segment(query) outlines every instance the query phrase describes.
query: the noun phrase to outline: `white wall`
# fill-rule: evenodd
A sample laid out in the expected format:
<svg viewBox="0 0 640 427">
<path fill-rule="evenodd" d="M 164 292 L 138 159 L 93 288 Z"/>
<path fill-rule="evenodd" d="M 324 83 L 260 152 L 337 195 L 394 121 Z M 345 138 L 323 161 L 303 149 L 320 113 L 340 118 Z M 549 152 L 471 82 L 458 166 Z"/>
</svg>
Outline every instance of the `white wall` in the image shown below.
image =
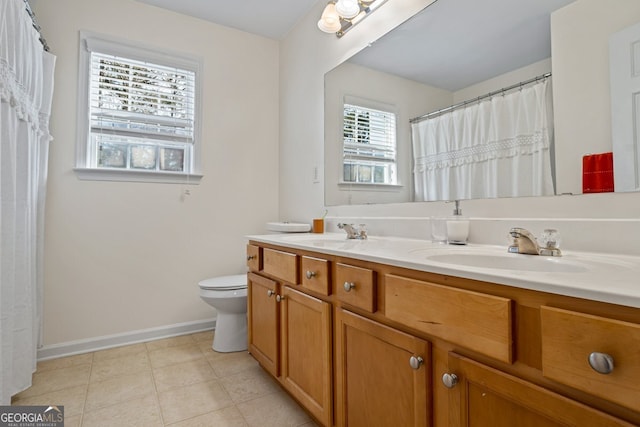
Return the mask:
<svg viewBox="0 0 640 427">
<path fill-rule="evenodd" d="M 159 9 L 131 0 L 57 0 L 37 3 L 36 14 L 57 61 L 51 129 L 55 139 L 51 146 L 45 240 L 45 344 L 49 345 L 162 326 L 213 318 L 214 310 L 199 299 L 197 282 L 203 278 L 245 272 L 245 234 L 263 232 L 265 222 L 276 219 L 278 211 L 278 42 Z M 181 51 L 204 58 L 203 97 L 203 179 L 201 184 L 186 186 L 167 184 L 79 181 L 73 171 L 76 139 L 76 104 L 78 57 L 78 32 L 80 28 L 174 51 Z M 181 200 L 182 192 L 188 188 L 192 194 Z"/>
<path fill-rule="evenodd" d="M 317 6 L 288 36 L 281 45 L 281 145 L 280 162 L 283 166 L 280 175 L 280 210 L 283 217 L 307 220 L 323 210 L 323 192 L 321 184 L 313 184 L 310 177 L 312 166 L 322 162 L 323 132 L 323 75 L 359 49 L 388 31 L 388 26 L 394 26 L 417 11 L 429 1 L 404 2 L 399 0 L 386 3 L 370 17 L 341 39 L 320 33 L 314 26 L 325 2 L 320 0 Z M 569 196 L 542 198 L 524 198 L 464 201 L 463 205 L 465 214 L 470 216 L 500 218 L 513 222 L 513 218 L 539 218 L 542 222 L 549 218 L 629 218 L 635 220 L 640 217 L 640 193 Z M 564 28 L 567 32 L 576 31 L 586 36 L 572 54 L 588 60 L 586 67 L 608 67 L 608 61 L 599 53 L 594 55 L 590 53 L 594 44 L 606 43 L 610 29 L 602 32 L 593 28 L 600 28 L 602 15 L 624 27 L 628 21 L 640 21 L 637 11 L 640 5 L 636 0 L 617 0 L 613 3 L 596 0 L 578 0 L 573 7 L 590 9 L 591 20 L 580 25 L 573 17 L 574 12 L 567 12 Z M 329 216 L 370 217 L 391 217 L 395 220 L 410 217 L 423 217 L 450 212 L 450 206 L 437 202 L 329 207 Z M 607 120 L 601 115 L 584 117 L 585 104 L 606 104 L 609 95 L 593 94 L 588 100 L 571 93 L 567 102 L 571 107 L 568 115 L 556 120 L 556 126 L 565 121 L 565 131 L 555 139 L 573 148 L 584 141 L 583 129 L 589 124 Z M 567 69 L 564 73 L 568 77 L 580 79 L 585 67 Z M 557 54 L 558 44 L 569 43 L 567 39 L 553 42 L 553 56 Z M 608 235 L 610 239 L 629 239 L 628 235 Z M 581 180 L 580 169 L 571 169 L 575 179 Z M 555 79 L 559 72 L 554 63 L 553 70 Z M 560 83 L 556 79 L 554 91 Z M 606 228 L 606 220 L 596 224 L 602 224 Z M 587 89 L 583 83 L 581 90 Z"/>
<path fill-rule="evenodd" d="M 321 215 L 324 210 L 324 177 L 320 176 L 318 184 L 313 182 L 313 171 L 316 166 L 322 171 L 324 162 L 324 74 L 363 48 L 371 41 L 384 34 L 420 10 L 433 0 L 397 0 L 389 1 L 340 39 L 333 35 L 320 32 L 316 24 L 327 2 L 318 0 L 317 4 L 296 26 L 281 43 L 280 72 L 280 214 L 282 219 L 310 222 L 311 218 Z"/>
<path fill-rule="evenodd" d="M 604 2 L 600 0 L 579 0 L 556 12 L 551 19 L 554 91 L 554 112 L 564 120 L 557 120 L 555 129 L 556 141 L 572 141 L 571 146 L 559 144 L 555 147 L 557 163 L 568 166 L 563 169 L 558 169 L 559 192 L 581 192 L 582 186 L 581 176 L 567 173 L 575 169 L 582 170 L 582 155 L 612 151 L 611 132 L 611 116 L 609 66 L 609 36 L 631 25 L 640 21 L 640 2 L 636 0 L 616 0 L 612 2 Z M 580 23 L 592 23 L 586 25 Z"/>
<path fill-rule="evenodd" d="M 455 103 L 463 102 L 512 85 L 551 72 L 552 68 L 551 63 L 551 58 L 547 58 L 524 67 L 514 70 L 454 92 L 453 97 Z"/>
<path fill-rule="evenodd" d="M 364 204 L 372 201 L 388 203 L 402 202 L 411 200 L 413 195 L 412 184 L 412 152 L 410 119 L 424 113 L 451 105 L 452 101 L 452 93 L 448 91 L 350 63 L 345 63 L 327 73 L 325 77 L 325 160 L 325 201 L 326 205 L 355 204 Z M 390 189 L 380 189 L 373 194 L 366 186 L 338 186 L 338 182 L 342 180 L 343 167 L 343 152 L 342 133 L 344 120 L 343 111 L 345 95 L 364 100 L 362 106 L 375 108 L 379 105 L 385 105 L 380 109 L 391 108 L 396 113 L 397 141 L 398 188 Z"/>
</svg>

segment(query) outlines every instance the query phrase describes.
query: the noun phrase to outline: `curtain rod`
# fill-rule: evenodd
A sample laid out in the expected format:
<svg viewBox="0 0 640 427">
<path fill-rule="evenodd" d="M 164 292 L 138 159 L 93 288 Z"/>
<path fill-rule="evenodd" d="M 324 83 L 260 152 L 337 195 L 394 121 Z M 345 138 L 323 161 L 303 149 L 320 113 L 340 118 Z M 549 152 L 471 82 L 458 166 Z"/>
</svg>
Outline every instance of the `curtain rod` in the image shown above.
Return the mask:
<svg viewBox="0 0 640 427">
<path fill-rule="evenodd" d="M 451 106 L 416 117 L 410 120 L 410 123 L 416 123 L 440 114 L 446 113 L 475 102 L 479 102 L 480 100 L 504 93 L 517 88 L 521 88 L 526 85 L 532 83 L 549 78 L 552 73 L 545 73 L 545 74 L 508 86 L 496 91 L 491 92 L 481 96 L 467 100 Z"/>
<path fill-rule="evenodd" d="M 43 49 L 48 52 L 49 51 L 49 47 L 41 32 L 41 28 L 38 24 L 36 20 L 35 14 L 32 10 L 28 0 L 23 0 L 25 4 L 26 10 L 26 11 L 29 15 L 32 21 L 33 28 L 38 32 L 39 36 L 39 40 L 43 46 Z"/>
</svg>

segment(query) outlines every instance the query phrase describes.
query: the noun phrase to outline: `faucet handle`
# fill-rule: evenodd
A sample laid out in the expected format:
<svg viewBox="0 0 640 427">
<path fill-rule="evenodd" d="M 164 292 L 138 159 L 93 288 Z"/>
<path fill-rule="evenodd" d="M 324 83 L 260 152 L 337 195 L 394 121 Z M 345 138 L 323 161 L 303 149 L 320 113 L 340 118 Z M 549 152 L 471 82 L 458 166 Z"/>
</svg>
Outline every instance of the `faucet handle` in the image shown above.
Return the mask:
<svg viewBox="0 0 640 427">
<path fill-rule="evenodd" d="M 359 227 L 358 232 L 359 238 L 364 240 L 367 239 L 367 235 L 366 224 L 362 223 L 363 224 L 359 224 Z"/>
<path fill-rule="evenodd" d="M 559 232 L 555 229 L 545 229 L 541 237 L 541 242 L 544 247 L 550 249 L 554 249 L 559 248 L 560 244 L 560 236 Z"/>
</svg>

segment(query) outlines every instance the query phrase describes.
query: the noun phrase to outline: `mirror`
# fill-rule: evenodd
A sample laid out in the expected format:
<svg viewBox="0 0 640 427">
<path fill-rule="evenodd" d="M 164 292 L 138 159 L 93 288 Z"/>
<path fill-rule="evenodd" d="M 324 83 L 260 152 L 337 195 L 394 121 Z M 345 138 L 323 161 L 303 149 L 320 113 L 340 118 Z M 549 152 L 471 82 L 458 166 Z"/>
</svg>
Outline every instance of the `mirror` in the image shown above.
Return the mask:
<svg viewBox="0 0 640 427">
<path fill-rule="evenodd" d="M 574 1 L 570 0 L 519 1 L 507 0 L 494 0 L 479 2 L 475 0 L 437 0 L 413 17 L 325 75 L 325 205 L 411 202 L 413 190 L 410 119 L 453 105 L 552 71 L 551 60 L 550 13 Z M 367 105 L 391 105 L 396 114 L 397 130 L 397 185 L 343 183 L 342 141 L 343 105 L 346 99 L 356 99 Z"/>
</svg>

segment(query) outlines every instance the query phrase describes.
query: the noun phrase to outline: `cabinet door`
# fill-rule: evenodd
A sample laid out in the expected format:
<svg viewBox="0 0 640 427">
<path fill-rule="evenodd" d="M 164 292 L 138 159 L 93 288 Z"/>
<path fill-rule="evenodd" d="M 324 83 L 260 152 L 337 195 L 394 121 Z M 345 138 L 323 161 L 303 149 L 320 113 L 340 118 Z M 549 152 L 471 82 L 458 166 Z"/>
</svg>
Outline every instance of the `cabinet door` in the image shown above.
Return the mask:
<svg viewBox="0 0 640 427">
<path fill-rule="evenodd" d="M 285 286 L 282 291 L 283 298 L 281 304 L 282 376 L 281 380 L 289 392 L 311 413 L 324 425 L 328 426 L 332 425 L 332 389 L 331 304 L 299 292 Z"/>
<path fill-rule="evenodd" d="M 279 331 L 280 327 L 279 306 L 276 300 L 278 289 L 277 282 L 249 272 L 248 277 L 248 329 L 249 351 L 263 367 L 276 377 L 280 375 L 279 350 Z"/>
<path fill-rule="evenodd" d="M 337 426 L 361 427 L 416 426 L 429 426 L 431 422 L 430 402 L 431 398 L 431 366 L 430 343 L 346 311 L 338 309 L 336 320 L 336 340 Z"/>
<path fill-rule="evenodd" d="M 449 383 L 449 394 L 450 426 L 455 427 L 463 426 L 484 427 L 514 427 L 597 426 L 629 426 L 633 425 L 609 415 L 525 381 L 458 355 L 452 353 L 449 357 L 449 367 L 458 380 L 456 384 Z"/>
</svg>

